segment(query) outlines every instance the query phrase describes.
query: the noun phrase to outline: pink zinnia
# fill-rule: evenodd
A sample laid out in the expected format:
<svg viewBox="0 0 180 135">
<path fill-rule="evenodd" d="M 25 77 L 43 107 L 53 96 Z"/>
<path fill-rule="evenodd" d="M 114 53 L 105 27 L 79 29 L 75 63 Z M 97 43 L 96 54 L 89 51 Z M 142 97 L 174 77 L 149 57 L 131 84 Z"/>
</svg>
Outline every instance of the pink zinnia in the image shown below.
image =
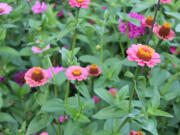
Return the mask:
<svg viewBox="0 0 180 135">
<path fill-rule="evenodd" d="M 170 49 L 170 51 L 173 55 L 176 51 L 177 47 L 175 46 L 171 46 Z M 177 53 L 180 54 L 180 51 Z"/>
<path fill-rule="evenodd" d="M 114 97 L 118 97 L 117 96 L 116 94 L 120 92 L 116 89 L 112 88 L 110 88 L 109 91 Z"/>
<path fill-rule="evenodd" d="M 156 53 L 154 49 L 146 45 L 139 44 L 135 45 L 137 44 L 133 44 L 131 47 L 130 46 L 126 52 L 128 54 L 127 58 L 129 58 L 127 59 L 131 61 L 135 61 L 139 64 L 137 65 L 143 66 L 147 65 L 148 67 L 152 67 L 158 63 L 159 63 L 162 61 L 158 58 L 160 58 L 160 55 L 157 53 Z"/>
<path fill-rule="evenodd" d="M 103 6 L 102 9 L 105 10 L 108 8 L 105 6 Z"/>
<path fill-rule="evenodd" d="M 43 49 L 38 47 L 34 46 L 31 48 L 34 54 L 35 53 L 42 53 L 42 52 L 50 49 L 50 44 L 49 44 L 44 48 Z"/>
<path fill-rule="evenodd" d="M 27 2 L 31 2 L 33 0 L 27 0 Z"/>
<path fill-rule="evenodd" d="M 88 4 L 91 4 L 90 0 L 69 0 L 69 5 L 70 3 L 71 7 L 77 7 L 88 8 Z"/>
<path fill-rule="evenodd" d="M 175 34 L 173 30 L 171 28 L 171 24 L 167 23 L 164 23 L 163 26 L 157 25 L 155 25 L 153 31 L 160 39 L 167 40 L 173 40 L 175 36 Z"/>
<path fill-rule="evenodd" d="M 122 21 L 120 18 L 119 21 L 121 24 L 118 25 L 119 29 L 120 32 L 124 34 L 126 34 L 127 32 L 127 26 L 128 24 L 128 37 L 131 39 L 135 38 L 139 36 L 144 35 L 145 31 L 145 26 L 141 23 L 140 26 L 137 26 L 133 24 L 130 22 L 122 22 Z M 132 18 L 139 20 L 141 22 L 142 22 L 142 21 L 144 18 L 144 16 L 140 14 L 134 13 L 129 13 L 128 15 Z"/>
<path fill-rule="evenodd" d="M 159 0 L 162 1 L 160 2 L 164 4 L 168 3 L 172 3 L 172 0 Z"/>
<path fill-rule="evenodd" d="M 88 72 L 89 76 L 93 76 L 96 77 L 100 75 L 101 74 L 101 70 L 100 67 L 94 64 L 87 66 L 87 68 L 86 68 Z"/>
<path fill-rule="evenodd" d="M 62 67 L 60 67 L 56 66 L 58 67 L 53 67 L 53 72 L 54 70 L 55 75 L 60 72 L 66 69 Z M 51 68 L 50 66 L 47 70 L 48 73 L 50 78 L 53 78 L 53 73 Z"/>
<path fill-rule="evenodd" d="M 97 104 L 100 100 L 98 97 L 94 96 L 93 97 L 95 104 Z"/>
<path fill-rule="evenodd" d="M 67 67 L 69 68 L 67 69 L 65 74 L 66 74 L 69 80 L 76 80 L 80 81 L 85 80 L 87 79 L 88 73 L 86 69 L 87 68 L 83 68 L 79 66 L 69 66 L 71 67 Z"/>
<path fill-rule="evenodd" d="M 62 10 L 56 15 L 61 18 L 62 16 L 63 18 L 64 12 L 64 11 Z"/>
<path fill-rule="evenodd" d="M 49 82 L 49 76 L 47 71 L 39 67 L 34 67 L 30 69 L 25 73 L 25 77 L 24 77 L 26 82 L 30 87 L 34 87 L 43 85 L 47 82 Z"/>
<path fill-rule="evenodd" d="M 152 16 L 148 16 L 147 18 L 142 19 L 142 24 L 147 27 L 151 28 L 153 23 L 154 18 Z M 154 25 L 156 25 L 155 23 Z"/>
<path fill-rule="evenodd" d="M 127 135 L 143 135 L 143 133 L 139 131 L 138 132 L 134 131 L 132 131 Z"/>
<path fill-rule="evenodd" d="M 39 135 L 48 135 L 48 133 L 47 132 L 43 132 Z"/>
<path fill-rule="evenodd" d="M 12 11 L 12 7 L 10 6 L 6 3 L 0 3 L 0 15 L 7 14 L 8 14 Z"/>
<path fill-rule="evenodd" d="M 35 14 L 42 13 L 47 10 L 47 7 L 45 2 L 42 2 L 42 4 L 38 1 L 36 1 L 34 6 L 32 8 L 33 13 Z"/>
<path fill-rule="evenodd" d="M 62 123 L 64 122 L 64 116 L 60 116 L 59 118 L 59 122 Z"/>
</svg>

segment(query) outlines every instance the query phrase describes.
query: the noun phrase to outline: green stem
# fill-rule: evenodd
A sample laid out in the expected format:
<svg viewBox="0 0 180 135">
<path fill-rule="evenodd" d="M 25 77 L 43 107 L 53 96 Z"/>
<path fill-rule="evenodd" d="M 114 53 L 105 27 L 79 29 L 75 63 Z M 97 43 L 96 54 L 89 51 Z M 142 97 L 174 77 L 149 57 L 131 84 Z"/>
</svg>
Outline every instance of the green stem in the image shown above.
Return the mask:
<svg viewBox="0 0 180 135">
<path fill-rule="evenodd" d="M 135 86 L 138 76 L 140 70 L 140 66 L 139 65 L 136 69 L 135 76 L 134 74 L 133 84 L 132 84 L 130 96 L 129 101 L 129 113 L 130 113 L 132 109 L 131 106 L 134 93 Z"/>
<path fill-rule="evenodd" d="M 91 93 L 93 97 L 94 91 L 94 79 L 95 78 L 91 77 Z"/>
<path fill-rule="evenodd" d="M 128 22 L 126 22 L 126 29 L 127 43 L 128 48 L 129 46 L 129 41 L 130 43 L 129 36 L 129 31 Z M 126 20 L 127 16 L 126 18 L 127 13 L 126 10 L 126 6 L 123 6 L 124 19 Z"/>
<path fill-rule="evenodd" d="M 78 26 L 77 28 L 78 24 L 79 14 L 80 8 L 77 8 L 76 16 L 76 20 L 75 29 L 73 36 L 72 49 L 70 57 L 70 64 L 72 64 L 72 60 L 74 53 L 74 49 L 76 45 L 76 41 L 78 32 Z"/>
<path fill-rule="evenodd" d="M 119 118 L 116 118 L 114 127 L 113 132 L 116 132 L 118 125 Z"/>
<path fill-rule="evenodd" d="M 53 129 L 56 134 L 57 135 L 58 135 L 58 133 L 54 125 L 52 124 L 54 123 L 51 124 Z"/>
<path fill-rule="evenodd" d="M 50 59 L 49 55 L 47 55 L 47 59 L 49 64 L 50 65 L 53 76 L 54 86 L 54 93 L 56 98 L 58 98 L 58 93 L 57 89 L 55 85 L 56 84 L 55 73 L 54 72 L 52 63 Z"/>
<path fill-rule="evenodd" d="M 66 88 L 65 99 L 64 103 L 67 104 L 67 100 L 69 95 L 70 81 L 68 80 L 67 79 L 67 84 Z"/>
<path fill-rule="evenodd" d="M 121 124 L 117 131 L 118 134 L 120 131 L 129 120 L 129 117 L 128 117 L 125 119 L 124 120 Z"/>
<path fill-rule="evenodd" d="M 180 72 L 179 72 L 175 74 L 168 80 L 168 82 L 165 87 L 162 91 L 162 94 L 160 95 L 164 96 L 164 95 L 171 84 L 179 75 L 180 77 Z"/>
<path fill-rule="evenodd" d="M 60 123 L 58 123 L 58 135 L 61 135 L 61 132 Z"/>
<path fill-rule="evenodd" d="M 78 102 L 79 108 L 81 108 L 80 95 L 79 89 L 78 91 L 77 89 L 78 97 Z"/>
<path fill-rule="evenodd" d="M 176 50 L 174 54 L 172 55 L 177 56 L 180 51 L 180 45 Z"/>
<path fill-rule="evenodd" d="M 101 61 L 103 64 L 103 42 L 104 30 L 104 24 L 103 24 L 101 36 L 101 44 L 100 42 L 101 46 Z"/>
</svg>

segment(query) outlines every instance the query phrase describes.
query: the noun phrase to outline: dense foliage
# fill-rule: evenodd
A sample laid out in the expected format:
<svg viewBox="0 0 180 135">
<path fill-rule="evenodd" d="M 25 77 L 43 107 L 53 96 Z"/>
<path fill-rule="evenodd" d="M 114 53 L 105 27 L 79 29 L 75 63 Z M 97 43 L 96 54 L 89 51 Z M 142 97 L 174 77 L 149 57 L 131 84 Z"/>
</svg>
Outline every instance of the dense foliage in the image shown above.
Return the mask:
<svg viewBox="0 0 180 135">
<path fill-rule="evenodd" d="M 5 135 L 81 135 L 180 135 L 180 47 L 179 43 L 180 39 L 180 0 L 101 0 L 95 1 L 91 0 L 44 0 L 40 1 L 32 0 L 0 0 L 0 134 Z"/>
</svg>

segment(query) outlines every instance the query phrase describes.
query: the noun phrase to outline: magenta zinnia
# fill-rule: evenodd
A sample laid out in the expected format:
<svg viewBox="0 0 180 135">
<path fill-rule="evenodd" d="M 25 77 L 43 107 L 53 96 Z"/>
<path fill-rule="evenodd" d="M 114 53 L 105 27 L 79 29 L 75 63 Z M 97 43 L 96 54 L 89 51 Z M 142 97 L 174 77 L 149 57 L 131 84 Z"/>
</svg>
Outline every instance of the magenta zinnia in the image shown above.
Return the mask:
<svg viewBox="0 0 180 135">
<path fill-rule="evenodd" d="M 83 68 L 80 66 L 71 66 L 69 67 L 68 67 L 65 74 L 67 75 L 69 81 L 70 80 L 76 80 L 80 81 L 85 80 L 87 79 L 88 73 L 86 69 L 87 68 Z"/>
<path fill-rule="evenodd" d="M 24 71 L 17 73 L 14 75 L 14 81 L 21 86 L 25 83 L 25 81 L 24 77 L 26 72 Z"/>
<path fill-rule="evenodd" d="M 130 47 L 129 47 L 127 51 L 126 51 L 128 55 L 127 59 L 128 58 L 131 61 L 135 61 L 139 64 L 137 65 L 143 66 L 147 65 L 148 67 L 152 67 L 158 63 L 159 63 L 162 61 L 158 58 L 160 58 L 160 55 L 157 53 L 156 53 L 154 49 L 146 45 L 139 44 L 135 45 L 137 44 L 134 44 Z"/>
<path fill-rule="evenodd" d="M 49 82 L 49 76 L 47 71 L 39 67 L 34 67 L 30 69 L 25 73 L 25 77 L 24 77 L 26 82 L 30 87 L 34 87 L 43 85 L 47 82 Z"/>
<path fill-rule="evenodd" d="M 70 3 L 71 7 L 77 7 L 88 8 L 88 4 L 91 4 L 90 0 L 69 0 L 69 5 Z"/>
<path fill-rule="evenodd" d="M 159 0 L 162 1 L 160 2 L 164 4 L 168 3 L 172 3 L 172 0 Z"/>
<path fill-rule="evenodd" d="M 116 94 L 120 92 L 116 89 L 112 88 L 110 88 L 109 91 L 114 97 L 118 97 L 117 96 Z"/>
</svg>

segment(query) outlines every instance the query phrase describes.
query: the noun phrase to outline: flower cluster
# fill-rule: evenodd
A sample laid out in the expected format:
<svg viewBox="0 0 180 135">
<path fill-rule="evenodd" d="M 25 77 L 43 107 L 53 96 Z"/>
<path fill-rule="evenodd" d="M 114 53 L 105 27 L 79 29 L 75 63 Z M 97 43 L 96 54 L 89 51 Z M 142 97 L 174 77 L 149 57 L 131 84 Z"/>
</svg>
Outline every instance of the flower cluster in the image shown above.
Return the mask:
<svg viewBox="0 0 180 135">
<path fill-rule="evenodd" d="M 59 121 L 60 123 L 64 123 L 64 120 L 68 120 L 69 118 L 69 116 L 67 115 L 65 116 L 61 116 L 59 117 Z"/>
<path fill-rule="evenodd" d="M 42 2 L 42 4 L 38 1 L 36 1 L 34 6 L 32 8 L 33 13 L 36 14 L 42 13 L 46 11 L 47 10 L 47 6 L 45 2 Z"/>
</svg>

